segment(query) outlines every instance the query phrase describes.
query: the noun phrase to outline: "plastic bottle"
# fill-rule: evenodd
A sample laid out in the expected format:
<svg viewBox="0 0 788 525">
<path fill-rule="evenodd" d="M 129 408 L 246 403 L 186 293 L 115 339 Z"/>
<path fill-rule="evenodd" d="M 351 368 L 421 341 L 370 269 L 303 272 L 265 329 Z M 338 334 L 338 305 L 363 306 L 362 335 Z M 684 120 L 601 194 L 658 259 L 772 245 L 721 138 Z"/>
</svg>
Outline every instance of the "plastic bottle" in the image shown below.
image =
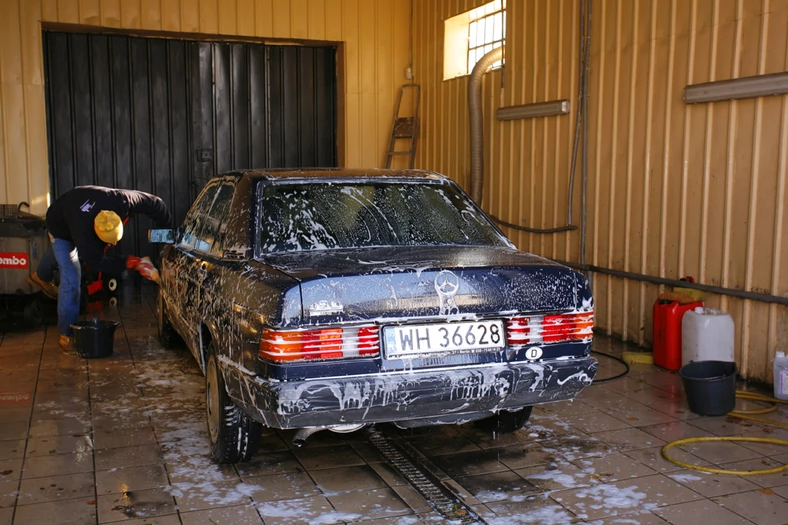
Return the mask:
<svg viewBox="0 0 788 525">
<path fill-rule="evenodd" d="M 777 351 L 774 362 L 774 397 L 783 400 L 788 400 L 788 356 L 782 351 Z"/>
</svg>

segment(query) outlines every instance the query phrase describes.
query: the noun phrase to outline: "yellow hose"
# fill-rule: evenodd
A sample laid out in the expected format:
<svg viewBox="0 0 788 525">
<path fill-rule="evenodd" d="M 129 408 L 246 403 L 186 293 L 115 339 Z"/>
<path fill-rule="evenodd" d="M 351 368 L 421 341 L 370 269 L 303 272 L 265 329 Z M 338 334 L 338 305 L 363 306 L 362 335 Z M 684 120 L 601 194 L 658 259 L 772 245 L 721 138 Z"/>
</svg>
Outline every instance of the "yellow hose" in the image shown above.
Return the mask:
<svg viewBox="0 0 788 525">
<path fill-rule="evenodd" d="M 752 470 L 745 471 L 721 469 L 688 464 L 672 457 L 667 453 L 670 448 L 691 443 L 706 442 L 717 442 L 732 441 L 764 443 L 788 446 L 788 440 L 772 438 L 746 437 L 697 437 L 677 440 L 665 445 L 662 449 L 662 456 L 668 461 L 679 466 L 690 469 L 718 474 L 725 474 L 745 476 L 772 474 L 788 470 L 788 464 L 770 469 Z M 753 417 L 748 414 L 763 414 L 776 410 L 778 404 L 788 404 L 788 401 L 781 400 L 752 392 L 742 391 L 736 391 L 736 398 L 773 403 L 773 405 L 764 409 L 742 410 L 732 410 L 729 415 L 742 419 L 746 419 L 779 426 L 788 427 L 788 424 L 762 418 Z"/>
</svg>

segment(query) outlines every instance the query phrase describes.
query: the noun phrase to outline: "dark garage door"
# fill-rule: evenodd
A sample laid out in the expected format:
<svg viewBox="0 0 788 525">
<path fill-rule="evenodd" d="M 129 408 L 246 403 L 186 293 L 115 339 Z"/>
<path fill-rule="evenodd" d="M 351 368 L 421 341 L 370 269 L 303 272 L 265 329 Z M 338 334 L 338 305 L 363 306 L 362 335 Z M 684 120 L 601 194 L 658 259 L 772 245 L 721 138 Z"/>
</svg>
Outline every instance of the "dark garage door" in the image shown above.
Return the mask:
<svg viewBox="0 0 788 525">
<path fill-rule="evenodd" d="M 336 48 L 211 42 L 44 31 L 44 38 L 51 191 L 55 197 L 75 186 L 91 184 L 148 191 L 164 198 L 179 224 L 203 183 L 215 174 L 234 169 L 272 167 L 337 166 L 336 107 Z M 146 238 L 150 223 L 146 218 L 134 219 L 118 248 L 121 253 L 153 255 Z"/>
</svg>

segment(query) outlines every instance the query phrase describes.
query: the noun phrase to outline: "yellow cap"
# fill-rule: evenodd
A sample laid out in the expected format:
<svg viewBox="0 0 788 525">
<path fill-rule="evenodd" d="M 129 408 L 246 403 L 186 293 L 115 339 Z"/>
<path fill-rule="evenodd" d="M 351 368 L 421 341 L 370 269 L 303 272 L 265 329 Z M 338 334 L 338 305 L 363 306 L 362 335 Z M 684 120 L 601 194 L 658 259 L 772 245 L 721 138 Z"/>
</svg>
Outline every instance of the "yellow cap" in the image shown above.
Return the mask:
<svg viewBox="0 0 788 525">
<path fill-rule="evenodd" d="M 104 242 L 111 244 L 118 242 L 123 237 L 123 224 L 118 214 L 110 210 L 101 210 L 94 220 L 94 230 L 98 237 Z"/>
</svg>

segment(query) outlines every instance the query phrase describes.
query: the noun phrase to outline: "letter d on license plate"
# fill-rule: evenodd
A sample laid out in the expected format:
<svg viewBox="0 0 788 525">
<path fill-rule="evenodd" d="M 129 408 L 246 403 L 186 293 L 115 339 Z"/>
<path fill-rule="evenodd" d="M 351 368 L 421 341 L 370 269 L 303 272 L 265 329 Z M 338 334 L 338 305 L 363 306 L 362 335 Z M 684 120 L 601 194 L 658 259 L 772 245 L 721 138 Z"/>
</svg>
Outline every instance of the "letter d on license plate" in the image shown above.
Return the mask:
<svg viewBox="0 0 788 525">
<path fill-rule="evenodd" d="M 388 358 L 441 354 L 461 351 L 503 348 L 505 344 L 503 324 L 499 319 L 492 321 L 484 321 L 393 326 L 384 327 L 385 352 Z"/>
</svg>

